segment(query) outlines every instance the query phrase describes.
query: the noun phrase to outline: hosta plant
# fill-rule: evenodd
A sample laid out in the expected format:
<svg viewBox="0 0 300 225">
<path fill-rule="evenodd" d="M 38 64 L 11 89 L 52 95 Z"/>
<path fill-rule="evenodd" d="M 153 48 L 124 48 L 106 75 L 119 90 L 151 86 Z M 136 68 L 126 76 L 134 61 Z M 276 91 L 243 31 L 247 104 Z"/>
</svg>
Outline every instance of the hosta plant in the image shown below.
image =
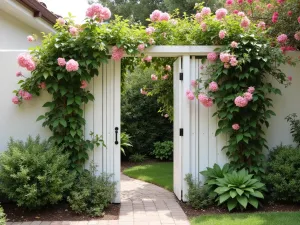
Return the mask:
<svg viewBox="0 0 300 225">
<path fill-rule="evenodd" d="M 216 179 L 217 188 L 213 191 L 217 194 L 217 201 L 219 205 L 226 204 L 229 211 L 230 211 L 236 208 L 245 209 L 247 208 L 248 204 L 252 205 L 253 207 L 258 208 L 259 204 L 259 200 L 264 198 L 263 192 L 266 191 L 265 185 L 258 180 L 253 178 L 253 174 L 249 174 L 247 170 L 243 169 L 237 172 L 235 171 L 224 175 L 224 178 L 220 178 Z"/>
</svg>

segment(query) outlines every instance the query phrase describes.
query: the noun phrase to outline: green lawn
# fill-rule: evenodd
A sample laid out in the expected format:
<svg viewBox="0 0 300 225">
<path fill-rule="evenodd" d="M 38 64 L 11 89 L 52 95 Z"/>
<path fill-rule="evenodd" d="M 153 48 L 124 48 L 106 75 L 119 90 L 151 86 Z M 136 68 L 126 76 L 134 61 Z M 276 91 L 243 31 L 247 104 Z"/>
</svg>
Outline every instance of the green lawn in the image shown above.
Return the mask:
<svg viewBox="0 0 300 225">
<path fill-rule="evenodd" d="M 173 191 L 173 163 L 171 162 L 159 162 L 161 163 L 156 163 L 137 166 L 132 167 L 124 170 L 123 173 L 128 176 L 137 179 L 142 180 L 146 182 L 152 183 L 162 187 L 170 191 Z"/>
<path fill-rule="evenodd" d="M 284 212 L 282 213 L 263 213 L 239 214 L 205 215 L 194 218 L 190 221 L 192 225 L 300 225 L 300 212 Z"/>
</svg>

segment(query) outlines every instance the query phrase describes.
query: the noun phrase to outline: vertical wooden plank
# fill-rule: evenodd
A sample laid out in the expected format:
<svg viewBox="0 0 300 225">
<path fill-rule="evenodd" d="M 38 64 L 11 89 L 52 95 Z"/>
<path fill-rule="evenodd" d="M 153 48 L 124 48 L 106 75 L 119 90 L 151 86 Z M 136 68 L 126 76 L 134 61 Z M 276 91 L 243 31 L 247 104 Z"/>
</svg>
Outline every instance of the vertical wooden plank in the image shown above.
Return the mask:
<svg viewBox="0 0 300 225">
<path fill-rule="evenodd" d="M 116 196 L 114 200 L 114 203 L 120 203 L 120 182 L 121 160 L 120 148 L 121 120 L 121 63 L 120 61 L 116 61 L 115 63 L 114 61 L 114 72 L 113 76 L 114 86 L 113 91 L 114 89 L 114 99 L 113 97 L 114 104 L 114 108 L 113 112 L 114 116 L 113 125 L 113 129 L 118 126 L 119 130 L 117 137 L 113 136 L 120 142 L 118 144 L 114 144 L 113 155 L 113 166 L 114 180 L 116 183 Z"/>
<path fill-rule="evenodd" d="M 198 99 L 195 102 L 196 105 L 195 110 L 195 131 L 196 135 L 195 146 L 195 170 L 196 172 L 195 179 L 198 183 L 199 179 L 199 105 L 198 96 L 194 96 Z M 195 67 L 196 79 L 198 79 L 200 75 L 199 66 L 199 60 L 197 59 L 195 59 L 196 65 L 195 63 Z"/>
<path fill-rule="evenodd" d="M 107 65 L 107 93 L 107 119 L 106 117 L 107 125 L 107 139 L 106 164 L 106 173 L 111 174 L 113 173 L 113 154 L 114 144 L 113 140 L 114 132 L 113 121 L 114 113 L 113 114 L 114 105 L 114 62 L 110 59 Z"/>
<path fill-rule="evenodd" d="M 184 136 L 182 137 L 181 150 L 185 154 L 182 154 L 182 186 L 183 196 L 182 200 L 187 201 L 186 195 L 188 190 L 188 187 L 186 182 L 184 179 L 186 175 L 190 173 L 189 167 L 190 159 L 190 120 L 190 103 L 185 94 L 186 90 L 188 90 L 190 85 L 190 71 L 191 73 L 190 64 L 190 56 L 183 56 L 183 71 L 184 75 L 183 84 L 183 89 L 180 93 L 182 99 L 181 112 L 182 123 L 182 127 L 184 130 Z"/>
<path fill-rule="evenodd" d="M 173 186 L 174 192 L 178 199 L 181 200 L 182 181 L 181 176 L 182 178 L 181 167 L 181 139 L 179 135 L 180 123 L 181 118 L 180 113 L 181 104 L 180 99 L 181 89 L 181 82 L 179 79 L 179 74 L 181 71 L 181 57 L 177 59 L 173 65 L 173 89 L 178 91 L 174 91 L 174 97 L 173 99 L 174 107 L 173 134 L 173 162 L 174 160 L 173 167 Z"/>
<path fill-rule="evenodd" d="M 107 77 L 107 64 L 103 64 L 103 78 L 102 82 L 103 92 L 103 114 L 102 118 L 103 128 L 103 135 L 104 141 L 106 145 L 106 148 L 103 148 L 102 155 L 102 171 L 100 172 L 106 172 L 107 170 L 107 152 L 109 149 L 109 144 L 107 132 L 107 120 L 108 114 L 107 116 L 108 104 L 107 99 L 108 93 L 107 93 L 109 86 L 108 88 Z"/>
</svg>

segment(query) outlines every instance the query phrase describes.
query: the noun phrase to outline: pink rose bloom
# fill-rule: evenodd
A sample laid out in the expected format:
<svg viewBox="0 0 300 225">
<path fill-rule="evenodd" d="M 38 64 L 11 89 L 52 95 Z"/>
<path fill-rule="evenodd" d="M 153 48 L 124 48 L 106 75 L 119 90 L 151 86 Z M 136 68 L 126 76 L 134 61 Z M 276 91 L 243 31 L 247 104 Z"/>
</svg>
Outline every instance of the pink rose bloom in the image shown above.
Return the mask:
<svg viewBox="0 0 300 225">
<path fill-rule="evenodd" d="M 299 31 L 295 33 L 294 38 L 298 41 L 300 41 L 300 31 Z"/>
<path fill-rule="evenodd" d="M 241 11 L 239 13 L 238 11 L 238 16 L 245 17 L 245 13 Z"/>
<path fill-rule="evenodd" d="M 186 90 L 186 96 L 187 96 L 189 100 L 194 100 L 195 98 L 195 97 L 192 91 L 188 90 L 187 92 Z"/>
<path fill-rule="evenodd" d="M 164 117 L 167 118 L 170 116 L 167 114 L 165 114 Z"/>
<path fill-rule="evenodd" d="M 285 0 L 278 0 L 276 1 L 280 4 L 284 3 Z"/>
<path fill-rule="evenodd" d="M 100 20 L 107 20 L 111 18 L 111 12 L 107 7 L 103 7 L 101 11 L 97 15 Z"/>
<path fill-rule="evenodd" d="M 243 96 L 247 101 L 251 101 L 253 98 L 252 93 L 248 92 L 245 92 L 243 95 Z"/>
<path fill-rule="evenodd" d="M 25 92 L 24 90 L 19 90 L 18 94 L 22 97 L 24 96 Z"/>
<path fill-rule="evenodd" d="M 234 102 L 237 107 L 243 107 L 247 106 L 248 102 L 246 98 L 239 96 L 235 98 Z"/>
<path fill-rule="evenodd" d="M 196 87 L 198 84 L 199 83 L 195 80 L 191 80 L 191 85 L 194 87 Z"/>
<path fill-rule="evenodd" d="M 238 10 L 234 10 L 233 12 L 234 14 L 238 14 L 240 12 Z"/>
<path fill-rule="evenodd" d="M 274 12 L 272 16 L 272 22 L 275 23 L 278 21 L 279 12 L 278 14 L 278 12 Z"/>
<path fill-rule="evenodd" d="M 28 37 L 27 35 L 27 39 L 30 43 L 31 42 L 35 41 L 35 38 L 33 36 L 29 35 Z"/>
<path fill-rule="evenodd" d="M 226 31 L 222 30 L 219 32 L 219 37 L 220 39 L 224 39 L 226 35 Z"/>
<path fill-rule="evenodd" d="M 77 71 L 79 69 L 79 65 L 78 62 L 72 59 L 70 59 L 66 64 L 66 70 L 69 72 L 73 71 Z"/>
<path fill-rule="evenodd" d="M 140 89 L 140 93 L 143 95 L 147 95 L 148 94 L 147 91 L 143 90 L 145 89 Z"/>
<path fill-rule="evenodd" d="M 147 62 L 151 62 L 152 60 L 152 56 L 146 56 L 143 60 Z"/>
<path fill-rule="evenodd" d="M 28 71 L 32 71 L 36 69 L 36 66 L 34 62 L 32 61 L 28 63 L 27 67 L 26 67 Z"/>
<path fill-rule="evenodd" d="M 207 100 L 202 103 L 205 107 L 209 107 L 213 106 L 213 100 L 211 98 L 207 98 Z"/>
<path fill-rule="evenodd" d="M 65 25 L 66 21 L 62 18 L 61 17 L 57 19 L 56 22 L 61 25 Z"/>
<path fill-rule="evenodd" d="M 172 69 L 170 65 L 166 65 L 165 68 L 166 71 L 171 71 L 171 69 Z"/>
<path fill-rule="evenodd" d="M 163 76 L 162 75 L 162 80 L 167 80 L 168 79 L 168 75 L 167 74 Z"/>
<path fill-rule="evenodd" d="M 248 28 L 250 24 L 250 20 L 246 17 L 245 16 L 242 20 L 240 25 L 242 26 L 240 27 L 247 28 Z"/>
<path fill-rule="evenodd" d="M 19 70 L 16 74 L 17 77 L 23 76 L 22 72 L 20 71 Z"/>
<path fill-rule="evenodd" d="M 204 22 L 203 21 L 200 25 L 201 29 L 203 32 L 207 31 L 207 24 Z"/>
<path fill-rule="evenodd" d="M 238 47 L 238 43 L 234 41 L 232 41 L 230 45 L 232 48 L 237 48 Z"/>
<path fill-rule="evenodd" d="M 102 5 L 98 3 L 95 3 L 93 4 L 89 7 L 88 8 L 86 12 L 86 16 L 91 18 L 95 16 L 96 14 L 100 13 L 103 8 L 103 6 Z"/>
<path fill-rule="evenodd" d="M 150 16 L 150 18 L 152 22 L 159 21 L 161 16 L 162 12 L 158 10 L 155 10 L 155 12 L 154 10 Z"/>
<path fill-rule="evenodd" d="M 155 42 L 153 38 L 150 38 L 148 42 L 151 46 L 152 45 L 156 43 Z"/>
<path fill-rule="evenodd" d="M 151 77 L 152 80 L 154 81 L 158 80 L 158 77 L 154 74 L 152 74 Z"/>
<path fill-rule="evenodd" d="M 238 65 L 238 59 L 237 61 L 236 57 L 231 57 L 230 62 L 229 62 L 232 67 L 233 65 L 233 67 Z"/>
<path fill-rule="evenodd" d="M 113 46 L 112 49 L 112 58 L 113 60 L 118 61 L 122 59 L 124 57 L 125 53 L 124 49 L 122 48 L 118 48 L 117 46 Z"/>
<path fill-rule="evenodd" d="M 228 5 L 232 5 L 233 4 L 233 0 L 226 0 L 226 4 Z"/>
<path fill-rule="evenodd" d="M 24 92 L 22 97 L 23 97 L 24 100 L 31 100 L 32 99 L 32 95 L 30 93 L 26 92 Z"/>
<path fill-rule="evenodd" d="M 264 21 L 263 23 L 262 21 L 258 23 L 257 27 L 263 30 L 267 29 L 266 28 L 266 25 Z"/>
<path fill-rule="evenodd" d="M 291 81 L 292 81 L 292 76 L 288 76 L 288 80 Z"/>
<path fill-rule="evenodd" d="M 253 0 L 247 0 L 248 3 L 251 4 L 253 3 Z"/>
<path fill-rule="evenodd" d="M 228 63 L 230 61 L 231 55 L 229 53 L 225 53 L 223 51 L 220 55 L 220 60 L 225 63 Z"/>
<path fill-rule="evenodd" d="M 219 20 L 220 20 L 226 16 L 228 12 L 225 8 L 221 8 L 217 10 L 216 13 L 216 19 Z"/>
<path fill-rule="evenodd" d="M 80 88 L 84 89 L 88 86 L 88 82 L 86 80 L 82 80 L 81 83 L 81 84 Z"/>
<path fill-rule="evenodd" d="M 233 124 L 232 127 L 233 130 L 239 130 L 240 128 L 239 124 Z"/>
<path fill-rule="evenodd" d="M 58 58 L 57 61 L 58 65 L 61 66 L 65 66 L 66 65 L 66 61 L 65 58 Z"/>
<path fill-rule="evenodd" d="M 243 0 L 237 0 L 238 4 L 242 4 L 243 2 Z"/>
<path fill-rule="evenodd" d="M 208 52 L 207 58 L 208 60 L 214 62 L 212 61 L 216 61 L 218 57 L 217 53 L 213 52 L 209 53 Z"/>
<path fill-rule="evenodd" d="M 206 107 L 211 107 L 213 104 L 213 100 L 204 94 L 199 94 L 198 97 L 199 102 L 205 106 Z"/>
<path fill-rule="evenodd" d="M 252 86 L 248 88 L 247 92 L 251 93 L 251 94 L 255 91 L 255 87 Z"/>
<path fill-rule="evenodd" d="M 137 49 L 139 50 L 137 51 L 141 51 L 140 52 L 145 50 L 145 44 L 139 44 Z"/>
<path fill-rule="evenodd" d="M 30 71 L 33 71 L 35 68 L 35 63 L 32 58 L 31 55 L 30 55 L 26 53 L 22 53 L 18 55 L 17 59 L 19 66 L 23 67 Z"/>
<path fill-rule="evenodd" d="M 229 67 L 230 69 L 230 64 L 228 63 L 224 63 L 224 68 L 228 69 Z"/>
<path fill-rule="evenodd" d="M 300 17 L 299 15 L 298 20 L 297 18 L 299 25 L 300 23 Z"/>
<path fill-rule="evenodd" d="M 78 33 L 78 29 L 75 27 L 71 26 L 69 29 L 69 31 L 72 36 L 76 36 Z"/>
<path fill-rule="evenodd" d="M 269 3 L 268 5 L 267 3 L 267 7 L 269 10 L 272 6 L 273 5 Z"/>
<path fill-rule="evenodd" d="M 197 13 L 195 16 L 196 21 L 201 22 L 202 20 L 202 14 L 201 13 Z"/>
<path fill-rule="evenodd" d="M 293 12 L 292 11 L 288 11 L 287 15 L 288 13 L 288 16 L 292 16 Z"/>
<path fill-rule="evenodd" d="M 154 32 L 155 32 L 155 28 L 151 26 L 147 28 L 146 27 L 146 32 L 149 36 L 150 35 Z"/>
<path fill-rule="evenodd" d="M 46 88 L 46 83 L 44 82 L 42 82 L 39 84 L 39 88 L 44 89 Z"/>
<path fill-rule="evenodd" d="M 215 92 L 218 91 L 218 84 L 214 81 L 213 81 L 209 83 L 209 91 Z"/>
<path fill-rule="evenodd" d="M 203 7 L 201 11 L 201 14 L 204 16 L 211 14 L 211 9 L 208 7 Z"/>
<path fill-rule="evenodd" d="M 170 20 L 171 24 L 176 25 L 178 24 L 178 21 L 174 19 L 172 19 Z"/>
<path fill-rule="evenodd" d="M 15 104 L 19 104 L 20 102 L 18 97 L 16 96 L 15 95 L 12 99 L 12 102 Z"/>
<path fill-rule="evenodd" d="M 165 13 L 161 13 L 160 17 L 160 21 L 169 21 L 170 19 L 170 15 L 168 13 L 164 12 Z"/>
<path fill-rule="evenodd" d="M 288 39 L 287 35 L 286 34 L 282 34 L 277 37 L 277 41 L 281 44 L 285 43 Z"/>
</svg>

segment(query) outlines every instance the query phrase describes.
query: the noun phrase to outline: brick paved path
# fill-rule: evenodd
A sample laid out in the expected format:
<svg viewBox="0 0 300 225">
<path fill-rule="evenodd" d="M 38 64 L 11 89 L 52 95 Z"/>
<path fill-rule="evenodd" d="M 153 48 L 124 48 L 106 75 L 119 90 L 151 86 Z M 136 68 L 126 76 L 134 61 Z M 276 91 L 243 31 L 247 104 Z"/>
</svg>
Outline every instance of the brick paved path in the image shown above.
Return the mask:
<svg viewBox="0 0 300 225">
<path fill-rule="evenodd" d="M 7 225 L 79 225 L 190 225 L 184 212 L 176 201 L 174 194 L 164 189 L 152 184 L 130 178 L 122 174 L 121 177 L 121 206 L 119 220 L 112 220 L 108 221 L 104 220 L 82 221 L 76 222 L 62 221 L 42 222 L 38 221 L 18 223 L 17 222 L 11 223 L 8 222 Z"/>
</svg>

